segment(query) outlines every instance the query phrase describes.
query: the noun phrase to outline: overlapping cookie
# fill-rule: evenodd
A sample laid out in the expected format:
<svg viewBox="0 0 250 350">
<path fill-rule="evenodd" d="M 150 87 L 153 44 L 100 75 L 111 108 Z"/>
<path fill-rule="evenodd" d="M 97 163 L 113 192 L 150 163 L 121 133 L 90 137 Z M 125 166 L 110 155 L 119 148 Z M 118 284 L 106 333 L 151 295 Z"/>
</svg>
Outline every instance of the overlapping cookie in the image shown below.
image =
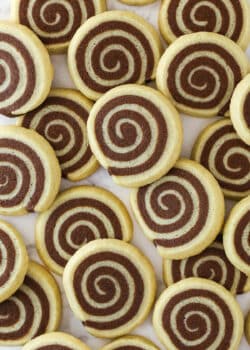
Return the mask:
<svg viewBox="0 0 250 350">
<path fill-rule="evenodd" d="M 154 300 L 156 289 L 155 273 L 151 264 L 147 258 L 135 247 L 125 242 L 113 239 L 105 239 L 90 242 L 75 253 L 66 266 L 63 276 L 63 283 L 67 298 L 72 310 L 78 319 L 82 320 L 88 332 L 97 337 L 112 338 L 127 334 L 143 322 L 150 312 Z"/>
<path fill-rule="evenodd" d="M 61 180 L 61 173 L 58 161 L 55 153 L 47 141 L 37 133 L 35 131 L 16 126 L 0 126 L 0 213 L 4 215 L 20 215 L 32 211 L 41 212 L 47 209 L 53 202 L 58 192 Z"/>
<path fill-rule="evenodd" d="M 124 11 L 109 11 L 91 18 L 82 25 L 74 36 L 69 46 L 68 59 L 69 69 L 73 80 L 77 88 L 85 95 L 92 100 L 96 100 L 107 91 L 116 86 L 128 83 L 143 83 L 154 78 L 156 73 L 156 69 L 161 53 L 161 44 L 159 35 L 152 25 L 147 22 L 141 17 L 132 12 Z"/>
<path fill-rule="evenodd" d="M 27 28 L 21 25 L 0 21 L 0 86 L 0 113 L 10 117 L 23 114 L 39 106 L 45 99 L 49 93 L 53 77 L 53 68 L 47 51 L 38 38 Z"/>
<path fill-rule="evenodd" d="M 196 350 L 200 349 L 205 350 L 237 350 L 240 343 L 243 332 L 244 321 L 242 312 L 239 305 L 231 293 L 215 282 L 199 278 L 190 278 L 181 281 L 167 288 L 162 294 L 158 300 L 155 307 L 153 317 L 153 324 L 156 332 L 159 338 L 167 349 L 176 350 Z"/>
<path fill-rule="evenodd" d="M 136 187 L 145 185 L 158 179 L 170 169 L 175 163 L 180 155 L 182 144 L 182 128 L 179 114 L 169 101 L 159 92 L 151 88 L 134 84 L 129 84 L 119 87 L 117 87 L 108 92 L 97 101 L 90 113 L 88 124 L 88 133 L 90 145 L 93 152 L 102 166 L 108 170 L 114 181 L 120 185 L 130 187 Z"/>
<path fill-rule="evenodd" d="M 147 186 L 138 189 L 134 189 L 131 194 L 131 205 L 136 218 L 143 231 L 148 238 L 153 241 L 159 252 L 164 258 L 171 259 L 181 259 L 198 254 L 212 243 L 219 233 L 223 223 L 224 217 L 224 200 L 223 195 L 217 182 L 214 178 L 204 167 L 193 161 L 185 159 L 182 159 L 171 169 L 169 173 L 157 181 Z"/>
<path fill-rule="evenodd" d="M 54 53 L 58 53 L 66 51 L 70 41 L 78 28 L 89 18 L 106 10 L 106 0 L 48 0 L 12 0 L 12 16 L 14 20 L 28 27 L 38 35 L 42 41 L 47 47 L 50 52 Z"/>
<path fill-rule="evenodd" d="M 72 181 L 77 181 L 81 180 L 95 172 L 98 167 L 98 163 L 91 151 L 89 146 L 86 126 L 89 113 L 92 107 L 92 103 L 85 97 L 75 90 L 67 89 L 55 89 L 50 92 L 49 96 L 43 104 L 33 111 L 18 119 L 18 125 L 35 130 L 49 142 L 55 151 L 61 167 L 63 176 Z"/>
<path fill-rule="evenodd" d="M 151 341 L 146 338 L 139 336 L 125 336 L 118 339 L 117 339 L 103 347 L 101 350 L 160 350 Z"/>
<path fill-rule="evenodd" d="M 215 177 L 218 181 L 226 197 L 237 199 L 242 198 L 250 194 L 250 147 L 241 140 L 236 133 L 230 120 L 224 119 L 210 125 L 202 131 L 195 144 L 192 153 L 193 158 L 207 168 Z"/>
<path fill-rule="evenodd" d="M 249 71 L 249 63 L 247 57 L 240 47 L 231 40 L 221 35 L 213 33 L 200 32 L 183 36 L 179 38 L 171 45 L 167 48 L 160 61 L 157 70 L 156 79 L 159 90 L 163 92 L 166 96 L 170 98 L 179 110 L 190 115 L 201 117 L 223 116 L 229 114 L 229 105 L 232 94 L 237 84 L 246 76 Z"/>
<path fill-rule="evenodd" d="M 49 210 L 39 215 L 36 226 L 36 247 L 39 254 L 43 261 L 50 269 L 59 274 L 62 274 L 66 264 L 71 257 L 81 246 L 94 239 L 113 238 L 128 241 L 132 238 L 133 232 L 133 227 L 132 222 L 126 208 L 120 200 L 110 192 L 102 188 L 91 186 L 79 186 L 67 190 L 61 193 Z"/>
</svg>

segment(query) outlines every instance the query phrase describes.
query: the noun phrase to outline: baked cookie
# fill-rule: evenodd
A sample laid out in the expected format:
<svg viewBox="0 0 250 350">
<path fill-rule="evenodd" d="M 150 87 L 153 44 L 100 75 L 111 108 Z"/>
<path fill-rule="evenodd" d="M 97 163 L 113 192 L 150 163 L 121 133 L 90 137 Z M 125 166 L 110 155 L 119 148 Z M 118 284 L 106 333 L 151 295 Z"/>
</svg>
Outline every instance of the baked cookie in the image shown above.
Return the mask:
<svg viewBox="0 0 250 350">
<path fill-rule="evenodd" d="M 69 69 L 73 80 L 77 88 L 85 95 L 92 100 L 96 100 L 107 91 L 116 86 L 128 83 L 143 83 L 148 80 L 155 78 L 156 69 L 161 53 L 161 44 L 159 35 L 152 25 L 147 22 L 141 17 L 132 12 L 124 11 L 109 11 L 91 18 L 82 26 L 78 29 L 70 44 L 68 54 L 68 59 Z"/>
<path fill-rule="evenodd" d="M 106 10 L 106 0 L 52 0 L 12 0 L 12 18 L 16 21 L 28 27 L 38 35 L 43 43 L 47 46 L 48 50 L 52 53 L 59 53 L 64 52 L 67 50 L 69 43 L 76 31 L 88 18 L 93 16 Z"/>
<path fill-rule="evenodd" d="M 215 177 L 218 181 L 226 197 L 237 199 L 242 198 L 250 194 L 250 146 L 246 145 L 237 135 L 230 120 L 224 119 L 210 125 L 202 131 L 194 146 L 192 153 L 192 158 L 199 162 L 209 170 Z"/>
<path fill-rule="evenodd" d="M 161 256 L 168 259 L 183 259 L 198 254 L 212 243 L 220 231 L 223 223 L 225 207 L 223 195 L 218 184 L 214 178 L 206 169 L 195 162 L 186 159 L 182 159 L 177 162 L 174 168 L 166 175 L 159 180 L 147 186 L 135 189 L 131 193 L 131 205 L 135 216 L 145 235 L 154 242 Z"/>
<path fill-rule="evenodd" d="M 120 185 L 130 187 L 137 187 L 145 185 L 158 179 L 170 169 L 176 162 L 180 155 L 182 144 L 182 127 L 179 114 L 169 101 L 159 92 L 151 88 L 143 86 L 130 84 L 115 88 L 108 92 L 97 101 L 90 113 L 88 123 L 88 132 L 90 145 L 93 152 L 102 166 L 108 170 L 114 181 Z"/>
<path fill-rule="evenodd" d="M 103 347 L 101 350 L 160 350 L 151 341 L 143 337 L 139 336 L 135 335 L 137 336 L 125 336 L 121 338 L 117 339 Z"/>
<path fill-rule="evenodd" d="M 28 268 L 28 256 L 25 244 L 19 232 L 11 225 L 4 221 L 0 220 L 0 267 L 1 265 L 0 274 L 0 303 L 9 298 L 22 284 Z"/>
<path fill-rule="evenodd" d="M 250 344 L 250 311 L 247 315 L 245 322 L 245 336 L 249 344 Z"/>
<path fill-rule="evenodd" d="M 61 332 L 53 332 L 51 333 L 45 334 L 35 338 L 28 343 L 23 347 L 23 350 L 90 350 L 88 346 L 78 339 L 69 334 Z"/>
<path fill-rule="evenodd" d="M 248 74 L 236 87 L 232 96 L 230 107 L 230 114 L 233 126 L 239 136 L 246 144 L 250 146 L 250 74 Z"/>
<path fill-rule="evenodd" d="M 237 267 L 237 268 L 245 273 L 250 277 L 250 211 L 250 195 L 237 204 L 233 208 L 226 222 L 224 229 L 223 241 L 226 254 L 231 263 Z"/>
<path fill-rule="evenodd" d="M 62 170 L 62 175 L 72 181 L 79 181 L 89 176 L 97 170 L 98 166 L 98 162 L 92 154 L 89 146 L 86 126 L 89 113 L 92 107 L 92 102 L 75 90 L 67 89 L 55 89 L 51 91 L 49 96 L 43 104 L 35 110 L 26 114 L 25 116 L 18 118 L 18 125 L 28 128 L 33 129 L 43 136 L 51 145 L 55 151 Z"/>
<path fill-rule="evenodd" d="M 23 284 L 13 296 L 0 304 L 0 314 L 1 318 L 0 329 L 0 345 L 5 346 L 15 346 L 24 344 L 33 338 L 46 332 L 50 332 L 56 330 L 59 325 L 61 317 L 61 298 L 59 289 L 53 277 L 47 271 L 44 267 L 34 262 L 30 262 L 29 265 L 28 271 Z"/>
<path fill-rule="evenodd" d="M 249 71 L 249 63 L 246 55 L 238 45 L 229 39 L 219 34 L 201 32 L 186 35 L 179 38 L 171 45 L 167 48 L 160 61 L 157 70 L 156 79 L 159 90 L 169 97 L 180 111 L 194 116 L 203 117 L 211 117 L 219 115 L 229 115 L 229 105 L 231 97 L 235 87 Z"/>
<path fill-rule="evenodd" d="M 182 35 L 197 32 L 213 32 L 224 35 L 228 37 L 244 49 L 246 49 L 250 41 L 250 14 L 248 2 L 245 0 L 208 0 L 204 1 L 200 0 L 163 0 L 159 14 L 159 24 L 161 32 L 164 38 L 169 44 Z"/>
<path fill-rule="evenodd" d="M 156 286 L 155 274 L 152 266 L 148 259 L 135 247 L 125 242 L 113 239 L 105 239 L 90 242 L 75 253 L 66 266 L 63 276 L 63 283 L 67 298 L 73 312 L 82 321 L 89 333 L 97 337 L 112 338 L 127 334 L 143 322 L 148 315 L 150 311 L 155 298 Z"/>
<path fill-rule="evenodd" d="M 223 244 L 217 240 L 211 245 L 199 254 L 182 260 L 164 260 L 163 265 L 163 274 L 164 280 L 167 286 L 171 285 L 186 278 L 193 277 L 197 277 L 209 279 L 219 283 L 234 294 L 241 294 L 250 291 L 250 279 L 231 264 L 224 251 Z"/>
<path fill-rule="evenodd" d="M 181 281 L 167 288 L 162 294 L 158 300 L 155 307 L 153 317 L 153 324 L 156 332 L 159 338 L 167 349 L 176 350 L 196 350 L 200 349 L 205 350 L 237 350 L 242 337 L 244 321 L 242 312 L 239 305 L 232 294 L 220 285 L 212 281 L 199 278 L 190 278 Z"/>
<path fill-rule="evenodd" d="M 42 103 L 49 93 L 53 77 L 53 68 L 47 51 L 38 38 L 27 28 L 21 25 L 0 21 L 0 80 L 1 84 L 0 95 L 0 113 L 10 117 L 22 114 L 34 109 Z"/>
<path fill-rule="evenodd" d="M 121 201 L 110 192 L 104 189 L 92 186 L 81 186 L 69 189 L 61 193 L 49 210 L 39 215 L 36 224 L 36 248 L 41 258 L 50 269 L 59 274 L 62 274 L 66 264 L 73 254 L 83 245 L 92 240 L 102 238 L 114 238 L 127 241 L 132 240 L 133 230 L 133 225 L 127 210 Z"/>
<path fill-rule="evenodd" d="M 49 208 L 54 200 L 58 192 L 61 180 L 61 173 L 58 161 L 56 157 L 55 153 L 47 141 L 37 133 L 35 131 L 16 126 L 0 126 L 0 214 L 5 215 L 21 215 L 30 212 L 41 212 Z"/>
</svg>

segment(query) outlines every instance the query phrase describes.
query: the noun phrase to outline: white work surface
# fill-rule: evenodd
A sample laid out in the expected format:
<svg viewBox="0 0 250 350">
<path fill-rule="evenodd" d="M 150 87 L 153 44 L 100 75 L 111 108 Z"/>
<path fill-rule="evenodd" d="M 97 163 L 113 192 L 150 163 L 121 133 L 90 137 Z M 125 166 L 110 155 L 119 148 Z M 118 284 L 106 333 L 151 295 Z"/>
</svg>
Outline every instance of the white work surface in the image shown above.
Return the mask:
<svg viewBox="0 0 250 350">
<path fill-rule="evenodd" d="M 82 340 L 94 350 L 98 349 L 107 342 L 93 337 L 86 332 L 80 321 L 76 320 L 71 311 L 65 297 L 61 282 L 61 278 L 55 276 L 60 285 L 63 298 L 63 317 L 60 330 L 70 333 Z M 134 224 L 134 236 L 133 243 L 143 251 L 151 261 L 154 266 L 158 282 L 158 295 L 164 288 L 162 280 L 162 262 L 153 245 L 145 237 L 133 218 Z M 201 119 L 184 116 L 182 118 L 184 129 L 184 142 L 182 150 L 182 155 L 186 157 L 190 157 L 191 149 L 196 138 L 200 131 L 207 125 L 217 119 Z M 36 218 L 36 214 L 30 214 L 22 217 L 12 218 L 4 218 L 16 226 L 22 234 L 24 238 L 31 258 L 40 261 L 37 254 L 34 243 L 34 227 Z M 86 180 L 81 182 L 83 184 L 91 184 L 101 186 L 111 191 L 119 197 L 127 206 L 132 216 L 131 209 L 129 203 L 129 190 L 115 185 L 109 175 L 104 169 L 100 169 L 93 175 Z M 107 0 L 108 5 L 108 9 L 123 9 L 133 11 L 139 14 L 157 27 L 157 21 L 160 2 L 159 0 L 153 4 L 139 7 L 122 5 L 118 0 Z M 55 76 L 53 84 L 54 87 L 74 87 L 68 72 L 65 55 L 52 56 L 52 60 L 55 68 Z M 144 324 L 137 328 L 133 333 L 143 335 L 149 338 L 157 344 L 162 350 L 164 348 L 157 339 L 157 338 L 151 323 L 151 314 Z M 11 0 L 0 0 L 0 19 L 9 19 L 10 7 Z M 250 310 L 250 293 L 237 297 L 245 314 Z M 6 124 L 15 123 L 14 119 L 5 118 L 0 115 L 0 124 Z M 64 189 L 75 185 L 63 179 L 61 188 Z M 243 339 L 239 350 L 245 350 L 250 349 L 245 339 Z M 227 203 L 229 208 L 235 203 Z M 250 59 L 250 46 L 247 53 Z M 6 347 L 0 347 L 0 350 L 8 349 Z M 20 348 L 13 348 L 13 350 Z"/>
</svg>

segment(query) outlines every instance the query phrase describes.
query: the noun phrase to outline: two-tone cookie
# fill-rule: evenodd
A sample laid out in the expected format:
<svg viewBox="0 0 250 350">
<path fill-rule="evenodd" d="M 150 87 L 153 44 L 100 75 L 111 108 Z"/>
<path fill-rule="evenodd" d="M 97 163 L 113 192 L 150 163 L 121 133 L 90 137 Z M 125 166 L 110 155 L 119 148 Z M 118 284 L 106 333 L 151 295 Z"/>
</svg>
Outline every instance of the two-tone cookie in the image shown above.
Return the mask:
<svg viewBox="0 0 250 350">
<path fill-rule="evenodd" d="M 30 28 L 41 40 L 47 47 L 50 52 L 55 53 L 65 52 L 67 49 L 70 41 L 77 30 L 87 19 L 106 10 L 106 0 L 52 0 L 12 0 L 12 16 L 13 20 Z"/>
<path fill-rule="evenodd" d="M 106 168 L 116 183 L 123 186 L 132 187 L 137 187 L 145 185 L 158 179 L 164 174 L 171 169 L 179 157 L 182 146 L 182 127 L 179 114 L 171 103 L 159 92 L 151 88 L 134 84 L 129 84 L 123 86 L 117 87 L 109 91 L 96 102 L 90 113 L 88 123 L 88 132 L 90 145 L 93 152 L 104 168 Z"/>
<path fill-rule="evenodd" d="M 53 68 L 47 51 L 38 38 L 29 29 L 24 26 L 2 21 L 0 25 L 0 112 L 5 115 L 11 117 L 25 113 L 39 106 L 45 99 L 49 93 L 53 77 Z"/>
<path fill-rule="evenodd" d="M 225 251 L 229 260 L 234 265 L 240 270 L 250 276 L 250 194 L 249 196 L 237 203 L 231 211 L 224 228 L 223 240 Z"/>
<path fill-rule="evenodd" d="M 90 242 L 75 253 L 66 266 L 63 276 L 63 283 L 67 298 L 72 310 L 77 318 L 81 320 L 89 333 L 97 337 L 112 338 L 127 334 L 143 322 L 148 315 L 154 302 L 156 287 L 155 273 L 149 260 L 135 247 L 125 242 L 113 239 L 105 239 Z"/>
<path fill-rule="evenodd" d="M 36 248 L 41 258 L 50 269 L 59 274 L 62 274 L 66 264 L 73 254 L 82 246 L 92 240 L 108 238 L 113 238 L 127 241 L 131 240 L 133 233 L 133 225 L 127 210 L 123 203 L 114 195 L 110 192 L 102 188 L 91 186 L 82 186 L 69 189 L 61 193 L 49 210 L 39 215 L 36 224 Z"/>
<path fill-rule="evenodd" d="M 134 13 L 126 11 L 108 11 L 91 18 L 84 23 L 78 30 L 74 36 L 70 44 L 68 54 L 68 59 L 69 69 L 73 80 L 77 88 L 85 95 L 92 100 L 96 100 L 107 91 L 116 86 L 128 83 L 143 83 L 154 78 L 156 73 L 156 69 L 161 53 L 161 44 L 159 35 L 152 25 L 139 16 Z"/>
<path fill-rule="evenodd" d="M 115 340 L 112 342 L 103 347 L 101 350 L 159 350 L 158 347 L 149 340 L 147 338 L 139 336 L 135 335 L 137 336 L 125 336 Z"/>
<path fill-rule="evenodd" d="M 16 126 L 0 126 L 0 213 L 4 215 L 21 215 L 30 212 L 41 212 L 47 209 L 53 202 L 59 190 L 61 179 L 61 170 L 55 152 L 46 140 L 33 130 L 28 130 L 24 128 Z"/>
<path fill-rule="evenodd" d="M 22 284 L 28 268 L 28 262 L 29 260 L 25 244 L 22 237 L 18 231 L 11 225 L 4 221 L 0 220 L 0 303 L 9 298 Z"/>
<path fill-rule="evenodd" d="M 26 276 L 23 284 L 11 298 L 5 301 L 0 304 L 0 345 L 7 346 L 21 345 L 35 337 L 47 332 L 55 331 L 59 325 L 61 317 L 61 298 L 59 289 L 54 279 L 44 267 L 34 262 L 30 262 Z"/>
<path fill-rule="evenodd" d="M 153 320 L 153 324 L 156 332 L 159 338 L 167 349 L 176 350 L 196 350 L 200 349 L 205 350 L 237 350 L 240 343 L 243 332 L 244 321 L 242 312 L 239 305 L 232 294 L 223 287 L 215 282 L 199 278 L 190 278 L 179 282 L 167 288 L 159 298 L 154 309 Z"/>
<path fill-rule="evenodd" d="M 242 0 L 208 0 L 204 1 L 198 0 L 163 0 L 159 14 L 159 24 L 161 32 L 164 38 L 169 44 L 182 35 L 198 32 L 214 32 L 226 36 L 235 42 L 245 50 L 250 41 L 250 14 L 248 1 Z"/>
<path fill-rule="evenodd" d="M 236 86 L 249 71 L 249 63 L 247 57 L 241 48 L 231 40 L 221 35 L 214 33 L 199 32 L 183 36 L 179 38 L 167 48 L 160 61 L 157 70 L 156 79 L 159 90 L 169 97 L 180 111 L 194 116 L 203 117 L 209 117 L 229 114 L 229 105 L 232 94 Z"/>
<path fill-rule="evenodd" d="M 23 350 L 90 350 L 88 346 L 78 339 L 69 334 L 61 332 L 51 332 L 53 333 L 44 334 L 38 337 L 37 337 L 26 344 L 23 348 Z"/>
<path fill-rule="evenodd" d="M 163 265 L 163 274 L 164 280 L 167 286 L 171 285 L 181 280 L 192 277 L 198 277 L 212 280 L 222 285 L 233 294 L 241 294 L 250 291 L 250 279 L 243 273 L 232 265 L 228 259 L 224 251 L 223 244 L 219 241 L 215 241 L 215 242 L 199 254 L 182 260 L 164 260 Z"/>
<path fill-rule="evenodd" d="M 250 194 L 250 147 L 241 140 L 235 131 L 231 122 L 229 119 L 223 119 L 210 125 L 202 131 L 194 145 L 192 153 L 192 158 L 203 165 L 205 167 L 214 175 L 223 191 L 225 196 L 230 198 L 239 199 L 244 197 Z"/>
<path fill-rule="evenodd" d="M 232 96 L 230 107 L 230 115 L 233 126 L 239 136 L 246 144 L 250 146 L 250 73 L 237 85 Z"/>
<path fill-rule="evenodd" d="M 225 207 L 223 195 L 217 182 L 214 178 L 204 167 L 193 161 L 184 159 L 178 161 L 168 174 L 150 185 L 135 189 L 131 193 L 131 205 L 136 219 L 141 227 L 143 232 L 156 246 L 161 256 L 168 259 L 181 259 L 198 254 L 213 242 L 216 237 L 219 233 L 223 224 Z"/>
<path fill-rule="evenodd" d="M 87 122 L 90 111 L 92 107 L 92 103 L 80 93 L 75 90 L 67 89 L 55 89 L 50 92 L 49 96 L 41 106 L 21 117 L 17 121 L 18 125 L 35 130 L 49 142 L 55 151 L 61 167 L 62 175 L 72 181 L 78 181 L 83 179 L 95 172 L 98 167 L 98 163 L 90 150 L 87 133 Z"/>
</svg>

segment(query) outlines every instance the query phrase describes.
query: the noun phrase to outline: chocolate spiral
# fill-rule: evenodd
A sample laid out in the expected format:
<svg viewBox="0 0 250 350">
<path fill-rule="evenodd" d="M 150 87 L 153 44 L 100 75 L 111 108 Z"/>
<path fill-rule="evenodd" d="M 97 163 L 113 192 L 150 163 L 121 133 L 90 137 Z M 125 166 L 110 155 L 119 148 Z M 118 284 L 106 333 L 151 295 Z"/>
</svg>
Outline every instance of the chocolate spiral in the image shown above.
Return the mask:
<svg viewBox="0 0 250 350">
<path fill-rule="evenodd" d="M 250 94 L 249 92 L 245 98 L 244 104 L 243 107 L 243 117 L 246 125 L 249 130 L 250 133 Z"/>
<path fill-rule="evenodd" d="M 16 249 L 14 245 L 14 243 L 9 234 L 4 230 L 0 228 L 0 264 L 1 268 L 0 273 L 0 288 L 4 286 L 8 283 L 15 268 L 17 261 L 20 258 L 17 255 Z"/>
<path fill-rule="evenodd" d="M 245 214 L 241 217 L 235 228 L 234 239 L 235 249 L 237 253 L 241 260 L 249 266 L 250 264 L 250 214 L 250 210 L 246 210 Z"/>
</svg>

